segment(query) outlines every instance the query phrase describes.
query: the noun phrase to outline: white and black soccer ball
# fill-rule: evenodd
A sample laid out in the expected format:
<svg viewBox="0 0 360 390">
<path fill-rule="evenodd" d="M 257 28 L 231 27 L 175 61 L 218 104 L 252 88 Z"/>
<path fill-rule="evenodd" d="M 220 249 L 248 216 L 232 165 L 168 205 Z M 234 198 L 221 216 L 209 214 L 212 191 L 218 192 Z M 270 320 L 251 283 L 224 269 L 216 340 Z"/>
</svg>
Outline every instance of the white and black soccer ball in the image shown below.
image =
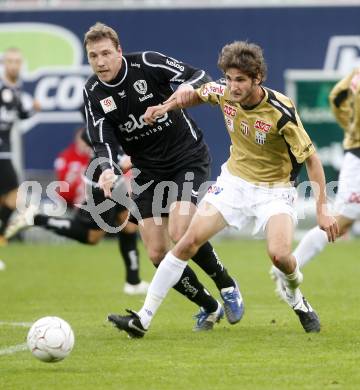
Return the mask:
<svg viewBox="0 0 360 390">
<path fill-rule="evenodd" d="M 64 359 L 65 357 L 69 355 L 74 345 L 74 334 L 70 325 L 61 318 L 53 316 L 48 316 L 38 319 L 31 327 L 27 336 L 27 343 L 28 347 L 34 356 L 40 360 L 46 362 L 57 362 Z"/>
</svg>

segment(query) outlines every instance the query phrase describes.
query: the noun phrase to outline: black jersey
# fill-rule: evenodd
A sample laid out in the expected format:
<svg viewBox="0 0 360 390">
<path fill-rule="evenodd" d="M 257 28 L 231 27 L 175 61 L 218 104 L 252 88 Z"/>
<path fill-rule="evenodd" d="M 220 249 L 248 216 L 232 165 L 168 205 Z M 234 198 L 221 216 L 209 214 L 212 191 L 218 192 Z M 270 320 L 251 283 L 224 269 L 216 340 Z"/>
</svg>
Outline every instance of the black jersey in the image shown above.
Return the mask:
<svg viewBox="0 0 360 390">
<path fill-rule="evenodd" d="M 0 159 L 7 159 L 11 157 L 10 132 L 15 122 L 19 119 L 25 119 L 29 117 L 32 112 L 25 109 L 22 103 L 20 85 L 10 86 L 6 84 L 0 79 Z"/>
<path fill-rule="evenodd" d="M 159 118 L 154 126 L 149 126 L 144 122 L 143 117 L 147 107 L 158 105 L 167 99 L 173 92 L 171 84 L 189 83 L 196 88 L 211 79 L 205 72 L 157 52 L 141 52 L 123 55 L 121 70 L 111 84 L 103 82 L 95 75 L 89 78 L 84 89 L 84 98 L 89 136 L 97 156 L 108 158 L 109 164 L 102 165 L 103 169 L 110 168 L 118 152 L 118 143 L 122 146 L 125 153 L 131 157 L 133 166 L 139 169 L 145 176 L 161 178 L 167 177 L 169 173 L 197 160 L 209 160 L 208 148 L 204 142 L 202 133 L 185 110 L 178 110 L 172 111 Z"/>
</svg>

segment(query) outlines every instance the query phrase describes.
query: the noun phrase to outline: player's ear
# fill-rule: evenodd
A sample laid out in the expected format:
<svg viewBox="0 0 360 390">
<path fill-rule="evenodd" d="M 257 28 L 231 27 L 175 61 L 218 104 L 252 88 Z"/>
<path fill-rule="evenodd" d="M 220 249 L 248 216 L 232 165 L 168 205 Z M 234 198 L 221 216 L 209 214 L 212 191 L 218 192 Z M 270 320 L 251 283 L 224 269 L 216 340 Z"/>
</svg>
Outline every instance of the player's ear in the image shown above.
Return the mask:
<svg viewBox="0 0 360 390">
<path fill-rule="evenodd" d="M 259 76 L 258 76 L 253 79 L 255 84 L 258 85 L 260 85 L 262 80 L 261 81 L 261 77 Z"/>
<path fill-rule="evenodd" d="M 119 54 L 119 56 L 122 56 L 122 49 L 120 45 L 119 45 L 117 49 L 117 50 Z"/>
</svg>

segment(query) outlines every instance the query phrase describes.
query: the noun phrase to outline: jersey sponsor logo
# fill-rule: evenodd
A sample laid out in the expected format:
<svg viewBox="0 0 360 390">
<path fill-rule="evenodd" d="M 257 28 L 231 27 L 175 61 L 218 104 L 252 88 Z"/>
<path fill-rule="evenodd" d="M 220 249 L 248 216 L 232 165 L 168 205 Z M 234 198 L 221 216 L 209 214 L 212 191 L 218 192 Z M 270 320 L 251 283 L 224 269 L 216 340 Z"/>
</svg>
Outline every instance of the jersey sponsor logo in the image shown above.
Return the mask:
<svg viewBox="0 0 360 390">
<path fill-rule="evenodd" d="M 136 92 L 142 95 L 145 95 L 147 91 L 147 84 L 146 80 L 142 80 L 137 80 L 133 85 Z"/>
<path fill-rule="evenodd" d="M 153 93 L 151 93 L 142 97 L 139 97 L 139 101 L 142 102 L 148 99 L 153 98 Z"/>
<path fill-rule="evenodd" d="M 167 57 L 166 62 L 166 64 L 172 67 L 179 69 L 180 71 L 184 71 L 185 68 L 175 60 L 169 60 Z"/>
<path fill-rule="evenodd" d="M 130 65 L 132 67 L 136 67 L 140 69 L 140 64 L 139 63 L 135 63 L 131 62 Z"/>
<path fill-rule="evenodd" d="M 123 132 L 131 133 L 135 130 L 137 129 L 141 129 L 145 126 L 147 126 L 146 122 L 144 120 L 144 115 L 145 114 L 141 115 L 137 120 L 133 114 L 129 114 L 129 120 L 123 124 L 119 125 L 119 129 Z M 157 121 L 159 123 L 166 121 L 168 118 L 168 113 L 165 113 L 162 117 L 158 118 Z"/>
<path fill-rule="evenodd" d="M 223 188 L 215 184 L 210 186 L 207 192 L 212 194 L 216 195 L 220 194 L 223 190 Z"/>
<path fill-rule="evenodd" d="M 234 132 L 234 120 L 230 118 L 225 116 L 225 121 L 227 128 L 230 132 Z"/>
<path fill-rule="evenodd" d="M 205 84 L 201 92 L 202 96 L 208 96 L 209 94 L 213 94 L 223 96 L 225 91 L 225 86 L 212 82 L 212 83 Z"/>
<path fill-rule="evenodd" d="M 257 143 L 261 145 L 265 145 L 264 144 L 266 140 L 266 133 L 256 130 L 255 137 L 256 144 Z"/>
<path fill-rule="evenodd" d="M 237 112 L 237 109 L 234 107 L 230 105 L 226 104 L 224 104 L 224 106 L 223 110 L 224 114 L 231 117 L 235 117 Z"/>
<path fill-rule="evenodd" d="M 250 135 L 249 134 L 249 125 L 247 121 L 242 120 L 240 123 L 240 129 L 242 133 L 246 136 Z"/>
<path fill-rule="evenodd" d="M 9 123 L 14 122 L 17 120 L 18 116 L 18 112 L 16 108 L 11 108 L 9 109 L 4 105 L 0 107 L 0 122 L 5 122 Z M 2 130 L 1 125 L 5 123 L 0 124 L 0 130 Z M 7 126 L 7 124 L 5 127 L 6 130 Z"/>
<path fill-rule="evenodd" d="M 263 132 L 266 133 L 268 133 L 270 130 L 272 126 L 272 125 L 265 122 L 259 119 L 257 119 L 254 125 L 254 128 L 258 129 Z"/>
<path fill-rule="evenodd" d="M 110 96 L 103 99 L 100 102 L 100 103 L 104 111 L 104 113 L 107 113 L 115 110 L 117 107 L 114 100 L 112 96 Z"/>
</svg>

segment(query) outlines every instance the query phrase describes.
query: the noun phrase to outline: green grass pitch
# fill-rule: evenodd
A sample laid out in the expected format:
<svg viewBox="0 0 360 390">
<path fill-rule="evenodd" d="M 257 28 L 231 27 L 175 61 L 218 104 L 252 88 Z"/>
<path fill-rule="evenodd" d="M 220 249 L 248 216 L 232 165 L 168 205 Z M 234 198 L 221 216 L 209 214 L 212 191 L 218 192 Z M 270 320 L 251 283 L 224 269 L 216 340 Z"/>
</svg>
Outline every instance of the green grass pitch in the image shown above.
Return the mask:
<svg viewBox="0 0 360 390">
<path fill-rule="evenodd" d="M 191 332 L 197 307 L 172 291 L 164 302 L 144 339 L 131 340 L 104 321 L 108 312 L 123 312 L 125 308 L 140 309 L 143 297 L 127 297 L 122 292 L 124 272 L 115 241 L 108 241 L 92 248 L 76 244 L 54 245 L 40 245 L 12 244 L 0 250 L 0 258 L 6 262 L 7 268 L 0 276 L 0 389 L 125 389 L 138 390 L 267 389 L 360 389 L 360 270 L 359 241 L 342 241 L 328 246 L 324 252 L 304 269 L 305 278 L 302 291 L 319 314 L 322 324 L 321 334 L 305 334 L 293 311 L 274 296 L 272 283 L 268 275 L 269 265 L 263 241 L 225 241 L 215 242 L 216 249 L 231 273 L 237 277 L 245 299 L 246 311 L 242 322 L 231 327 L 224 319 L 212 332 L 202 333 Z M 69 321 L 75 333 L 75 346 L 70 356 L 60 363 L 44 363 L 37 360 L 27 350 L 10 354 L 1 352 L 24 342 L 28 328 L 5 323 L 30 322 L 47 315 L 57 315 Z M 142 248 L 142 276 L 149 281 L 154 271 Z M 201 279 L 214 294 L 218 295 L 213 283 L 194 265 Z"/>
</svg>

